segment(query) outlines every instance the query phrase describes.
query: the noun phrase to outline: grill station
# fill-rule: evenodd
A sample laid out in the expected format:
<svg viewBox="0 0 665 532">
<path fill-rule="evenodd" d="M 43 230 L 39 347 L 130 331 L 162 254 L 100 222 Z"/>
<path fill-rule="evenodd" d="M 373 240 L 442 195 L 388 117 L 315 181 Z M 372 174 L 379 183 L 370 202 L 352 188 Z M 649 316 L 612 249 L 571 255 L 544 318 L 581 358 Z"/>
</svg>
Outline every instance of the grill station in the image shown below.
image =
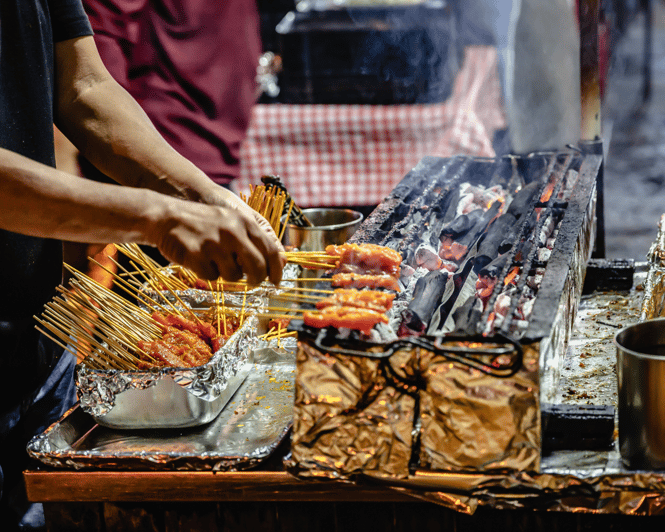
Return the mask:
<svg viewBox="0 0 665 532">
<path fill-rule="evenodd" d="M 300 345 L 298 353 L 293 443 L 293 472 L 302 476 L 351 477 L 358 474 L 403 479 L 406 471 L 454 471 L 539 470 L 542 438 L 540 405 L 552 402 L 582 291 L 582 286 L 595 235 L 595 189 L 601 158 L 572 151 L 493 159 L 426 157 L 404 178 L 353 235 L 352 242 L 380 244 L 399 251 L 403 258 L 400 291 L 389 314 L 390 322 L 367 339 L 345 331 L 298 326 Z"/>
<path fill-rule="evenodd" d="M 454 12 L 446 1 L 432 0 L 402 5 L 371 6 L 363 4 L 344 6 L 325 1 L 300 2 L 297 9 L 288 13 L 276 27 L 276 41 L 282 61 L 279 101 L 283 103 L 308 103 L 337 104 L 349 103 L 390 105 L 395 104 L 442 102 L 449 98 L 461 58 L 461 49 L 456 37 Z"/>
<path fill-rule="evenodd" d="M 405 287 L 395 300 L 390 327 L 380 331 L 378 342 L 389 342 L 397 339 L 457 337 L 467 339 L 530 343 L 548 339 L 557 343 L 571 326 L 594 236 L 595 183 L 601 158 L 574 152 L 560 152 L 494 159 L 426 157 L 410 172 L 362 225 L 352 238 L 351 242 L 379 244 L 398 250 L 403 258 L 401 283 Z M 562 322 L 558 315 L 563 311 L 568 314 Z M 566 346 L 556 345 L 557 352 Z"/>
</svg>

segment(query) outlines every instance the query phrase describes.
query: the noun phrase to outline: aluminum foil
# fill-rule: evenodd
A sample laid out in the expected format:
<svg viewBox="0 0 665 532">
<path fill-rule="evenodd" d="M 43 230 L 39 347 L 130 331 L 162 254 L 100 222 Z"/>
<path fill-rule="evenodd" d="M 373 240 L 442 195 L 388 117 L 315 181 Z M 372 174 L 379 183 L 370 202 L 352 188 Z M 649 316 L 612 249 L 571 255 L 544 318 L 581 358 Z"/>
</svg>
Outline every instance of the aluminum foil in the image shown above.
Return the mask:
<svg viewBox="0 0 665 532">
<path fill-rule="evenodd" d="M 640 321 L 644 321 L 650 319 L 657 318 L 665 316 L 665 269 L 658 264 L 651 264 L 649 270 L 644 287 L 644 295 L 643 304 L 641 310 Z"/>
<path fill-rule="evenodd" d="M 380 483 L 421 500 L 435 503 L 471 515 L 479 507 L 502 509 L 528 508 L 549 511 L 600 514 L 655 515 L 665 513 L 665 471 L 631 470 L 623 466 L 616 439 L 612 449 L 591 451 L 556 451 L 541 457 L 539 471 L 506 470 L 502 471 L 464 471 L 460 470 L 438 471 L 417 467 L 404 476 L 375 468 L 356 475 L 354 481 Z M 616 404 L 615 349 L 612 342 L 613 335 L 622 327 L 638 320 L 641 308 L 655 304 L 649 300 L 656 297 L 659 306 L 665 297 L 661 290 L 646 290 L 647 280 L 653 269 L 645 263 L 636 265 L 633 289 L 629 291 L 596 293 L 583 297 L 563 362 L 562 379 L 554 402 L 566 404 Z M 317 457 L 327 465 L 332 458 L 322 454 Z"/>
<path fill-rule="evenodd" d="M 272 283 L 265 281 L 255 288 L 245 291 L 232 292 L 224 291 L 224 304 L 231 307 L 256 307 L 265 306 L 269 297 L 280 292 L 286 288 L 293 287 L 301 271 L 300 267 L 294 264 L 287 264 L 284 268 L 281 282 L 279 287 L 275 287 Z M 187 290 L 165 291 L 157 292 L 146 283 L 142 288 L 142 292 L 149 298 L 158 302 L 165 300 L 177 306 L 184 304 L 192 308 L 203 308 L 217 305 L 221 300 L 216 292 L 192 288 Z M 166 273 L 172 273 L 167 267 Z"/>
<path fill-rule="evenodd" d="M 656 267 L 665 267 L 665 214 L 663 214 L 659 221 L 657 237 L 652 244 L 647 254 L 648 263 Z"/>
<path fill-rule="evenodd" d="M 162 368 L 155 370 L 135 371 L 91 369 L 83 363 L 77 366 L 76 380 L 78 397 L 83 410 L 93 416 L 98 423 L 117 428 L 185 427 L 203 424 L 212 420 L 221 410 L 226 402 L 237 389 L 248 372 L 253 348 L 256 344 L 257 317 L 250 314 L 239 330 L 235 332 L 218 352 L 204 365 L 192 368 Z"/>
<path fill-rule="evenodd" d="M 207 425 L 182 429 L 118 430 L 99 425 L 78 404 L 41 434 L 31 440 L 26 449 L 30 456 L 51 467 L 82 470 L 94 469 L 151 470 L 185 470 L 189 471 L 208 470 L 218 471 L 247 469 L 258 465 L 271 455 L 288 434 L 292 423 L 295 364 L 295 350 L 265 348 L 254 351 L 254 362 L 246 379 L 217 417 Z"/>
<path fill-rule="evenodd" d="M 528 347 L 524 350 L 522 368 L 512 377 L 498 378 L 446 358 L 442 354 L 417 347 L 399 350 L 382 359 L 325 352 L 300 338 L 298 352 L 292 452 L 288 467 L 297 476 L 346 479 L 369 475 L 393 479 L 406 479 L 415 468 L 436 471 L 538 471 L 540 461 L 540 411 L 538 397 L 538 351 Z"/>
</svg>

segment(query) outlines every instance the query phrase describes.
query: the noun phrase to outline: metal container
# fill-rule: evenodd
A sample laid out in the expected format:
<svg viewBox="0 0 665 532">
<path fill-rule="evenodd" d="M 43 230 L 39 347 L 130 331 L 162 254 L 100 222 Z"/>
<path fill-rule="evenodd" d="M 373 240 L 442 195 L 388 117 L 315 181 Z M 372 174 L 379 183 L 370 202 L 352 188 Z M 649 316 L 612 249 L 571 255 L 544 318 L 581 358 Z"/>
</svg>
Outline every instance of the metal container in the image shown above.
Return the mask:
<svg viewBox="0 0 665 532">
<path fill-rule="evenodd" d="M 77 366 L 76 377 L 77 393 L 82 409 L 89 414 L 101 425 L 116 429 L 155 429 L 192 427 L 207 424 L 217 416 L 245 380 L 253 366 L 253 350 L 256 344 L 257 317 L 250 315 L 241 326 L 214 355 L 208 362 L 201 366 L 190 368 L 165 367 L 154 370 L 126 371 L 89 368 L 83 363 Z"/>
<path fill-rule="evenodd" d="M 621 456 L 626 467 L 637 469 L 665 469 L 665 318 L 659 318 L 638 323 L 625 328 L 618 332 L 615 338 L 617 350 L 617 364 L 619 399 L 619 439 Z"/>
<path fill-rule="evenodd" d="M 363 216 L 360 212 L 348 209 L 330 208 L 312 208 L 303 210 L 304 215 L 308 218 L 314 227 L 301 227 L 288 223 L 284 236 L 284 244 L 297 248 L 301 251 L 323 251 L 327 245 L 339 245 L 344 243 L 352 236 L 363 220 Z"/>
</svg>

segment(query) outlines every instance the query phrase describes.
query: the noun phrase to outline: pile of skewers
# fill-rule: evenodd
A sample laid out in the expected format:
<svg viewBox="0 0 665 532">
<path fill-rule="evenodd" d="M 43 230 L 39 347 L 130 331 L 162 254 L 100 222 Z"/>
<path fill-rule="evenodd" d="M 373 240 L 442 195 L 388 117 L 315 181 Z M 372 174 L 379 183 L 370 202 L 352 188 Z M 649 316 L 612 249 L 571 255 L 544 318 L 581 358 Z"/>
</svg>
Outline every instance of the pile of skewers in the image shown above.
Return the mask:
<svg viewBox="0 0 665 532">
<path fill-rule="evenodd" d="M 340 270 L 337 285 L 341 279 L 351 280 L 344 288 L 333 289 L 296 286 L 279 291 L 271 297 L 271 304 L 244 304 L 239 308 L 225 305 L 223 281 L 206 282 L 208 289 L 215 293 L 215 304 L 205 311 L 191 309 L 180 298 L 178 291 L 183 285 L 174 282 L 172 277 L 137 247 L 123 245 L 117 247 L 130 257 L 131 271 L 116 263 L 120 272 L 113 274 L 116 291 L 109 290 L 75 269 L 69 268 L 72 275 L 69 288 L 58 287 L 59 295 L 46 305 L 42 317 L 36 317 L 39 330 L 91 367 L 105 369 L 143 370 L 153 367 L 193 367 L 205 363 L 242 324 L 249 312 L 269 320 L 268 332 L 261 337 L 268 341 L 296 334 L 286 329 L 291 319 L 302 319 L 305 325 L 321 328 L 330 327 L 355 329 L 367 334 L 375 324 L 387 322 L 386 313 L 391 307 L 396 292 L 379 290 L 361 290 L 352 284 L 355 279 L 396 279 L 399 255 L 372 245 L 343 244 L 328 251 L 327 256 L 335 257 L 334 267 Z M 172 298 L 153 298 L 145 290 L 146 285 L 156 291 L 168 291 Z M 129 294 L 140 306 L 119 295 L 118 291 Z M 335 283 L 334 277 L 317 279 Z"/>
<path fill-rule="evenodd" d="M 177 305 L 166 299 L 157 302 L 138 287 L 138 279 L 134 276 L 130 281 L 114 273 L 115 285 L 132 296 L 140 305 L 105 287 L 81 272 L 66 265 L 72 276 L 68 287 L 58 286 L 58 295 L 45 305 L 42 317 L 35 316 L 38 330 L 90 367 L 99 369 L 143 370 L 158 367 L 195 367 L 206 363 L 243 324 L 248 315 L 248 309 L 217 306 L 205 312 L 196 311 L 183 304 Z"/>
</svg>

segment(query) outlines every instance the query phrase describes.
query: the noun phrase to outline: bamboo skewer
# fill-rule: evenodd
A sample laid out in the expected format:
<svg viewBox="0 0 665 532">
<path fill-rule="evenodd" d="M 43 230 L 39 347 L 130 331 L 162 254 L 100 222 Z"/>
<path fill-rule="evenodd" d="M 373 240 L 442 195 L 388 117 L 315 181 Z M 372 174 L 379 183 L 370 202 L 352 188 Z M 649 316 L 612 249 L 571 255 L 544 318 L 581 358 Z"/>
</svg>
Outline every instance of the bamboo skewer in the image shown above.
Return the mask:
<svg viewBox="0 0 665 532">
<path fill-rule="evenodd" d="M 282 288 L 280 293 L 299 292 L 312 293 L 331 294 L 335 291 L 328 289 L 311 288 L 301 287 L 296 286 L 294 287 L 286 287 Z"/>
<path fill-rule="evenodd" d="M 86 360 L 93 367 L 108 369 L 138 369 L 139 358 L 128 350 L 128 346 L 149 359 L 152 359 L 135 346 L 138 341 L 158 338 L 162 330 L 149 314 L 70 266 L 66 266 L 73 276 L 70 281 L 71 289 L 59 287 L 57 296 L 45 306 L 42 318 L 35 317 L 40 331 L 69 351 L 76 350 L 75 355 L 78 361 Z"/>
<path fill-rule="evenodd" d="M 295 281 L 299 283 L 302 282 L 332 282 L 332 278 L 322 277 L 314 277 L 312 278 L 299 278 Z"/>
<path fill-rule="evenodd" d="M 287 226 L 292 212 L 295 204 L 296 203 L 292 200 L 291 200 L 289 208 L 285 218 L 285 220 L 278 234 L 279 240 L 281 241 L 285 232 Z"/>
</svg>

